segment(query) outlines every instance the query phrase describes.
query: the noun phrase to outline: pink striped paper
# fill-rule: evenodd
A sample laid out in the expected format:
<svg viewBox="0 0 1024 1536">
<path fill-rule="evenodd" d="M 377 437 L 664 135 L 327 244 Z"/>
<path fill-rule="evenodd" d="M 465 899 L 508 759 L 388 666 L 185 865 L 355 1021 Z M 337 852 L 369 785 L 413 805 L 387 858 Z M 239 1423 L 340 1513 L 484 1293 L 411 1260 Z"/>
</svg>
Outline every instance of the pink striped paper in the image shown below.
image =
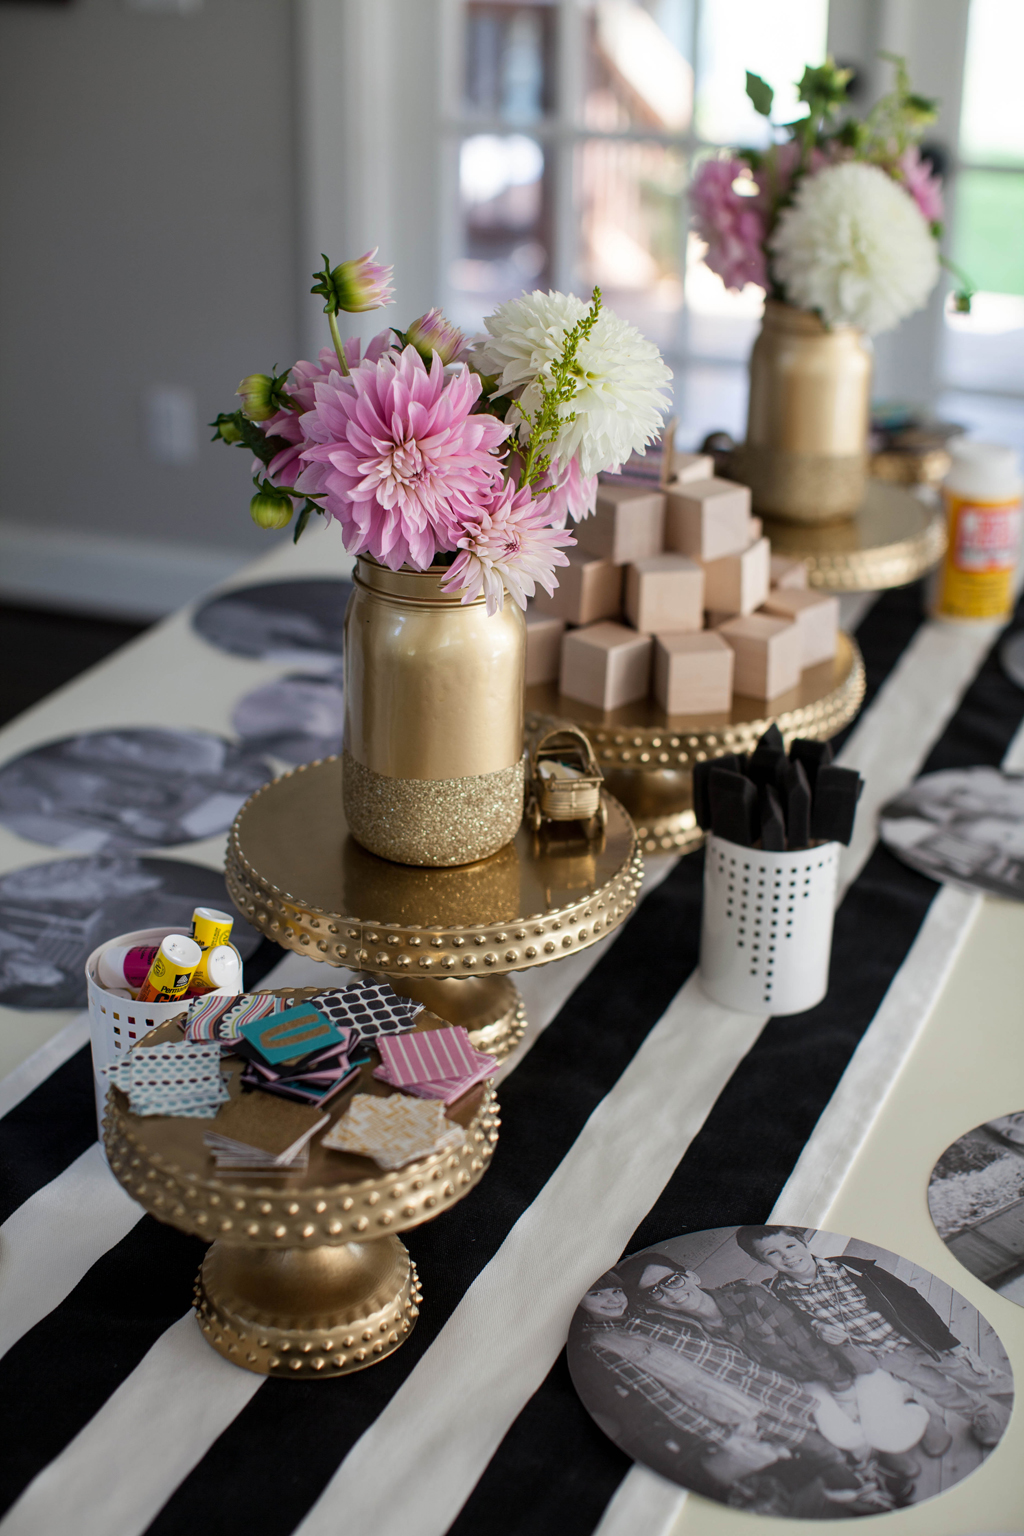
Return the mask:
<svg viewBox="0 0 1024 1536">
<path fill-rule="evenodd" d="M 439 1030 L 378 1037 L 376 1044 L 388 1073 L 388 1079 L 394 1086 L 405 1087 L 412 1084 L 461 1079 L 475 1071 L 478 1065 L 478 1056 L 464 1027 L 457 1026 Z"/>
</svg>

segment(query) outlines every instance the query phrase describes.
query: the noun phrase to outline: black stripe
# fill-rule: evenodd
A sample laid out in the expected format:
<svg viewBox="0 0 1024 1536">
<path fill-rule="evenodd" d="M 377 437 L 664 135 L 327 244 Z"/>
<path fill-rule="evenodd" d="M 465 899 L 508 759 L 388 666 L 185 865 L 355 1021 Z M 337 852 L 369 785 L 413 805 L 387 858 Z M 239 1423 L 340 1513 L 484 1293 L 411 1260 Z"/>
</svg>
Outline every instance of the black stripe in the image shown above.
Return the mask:
<svg viewBox="0 0 1024 1536">
<path fill-rule="evenodd" d="M 96 1117 L 90 1048 L 85 1045 L 0 1119 L 0 1221 L 4 1220 L 26 1200 L 59 1175 L 96 1140 Z"/>
<path fill-rule="evenodd" d="M 877 846 L 837 912 L 828 997 L 819 1007 L 797 1018 L 771 1020 L 729 1082 L 659 1198 L 626 1247 L 633 1252 L 670 1236 L 720 1226 L 765 1220 L 920 929 L 938 887 Z M 448 1534 L 470 1536 L 485 1528 L 494 1536 L 590 1536 L 629 1466 L 621 1452 L 592 1424 L 572 1386 L 563 1355 L 512 1426 Z M 1001 761 L 1024 716 L 1024 694 L 1006 679 L 993 646 L 921 771 Z M 894 593 L 867 616 L 883 646 L 885 609 L 893 608 L 906 636 L 907 603 Z M 573 1499 L 561 1500 L 562 1444 L 574 1446 Z M 529 1481 L 520 1473 L 524 1462 L 531 1468 Z"/>
<path fill-rule="evenodd" d="M 27 1486 L 97 1412 L 165 1330 L 187 1310 L 193 1281 L 206 1245 L 144 1215 L 136 1226 L 95 1264 L 59 1306 L 17 1342 L 0 1361 L 0 1512 L 6 1510 Z M 75 1528 L 70 1509 L 67 1528 Z"/>
</svg>

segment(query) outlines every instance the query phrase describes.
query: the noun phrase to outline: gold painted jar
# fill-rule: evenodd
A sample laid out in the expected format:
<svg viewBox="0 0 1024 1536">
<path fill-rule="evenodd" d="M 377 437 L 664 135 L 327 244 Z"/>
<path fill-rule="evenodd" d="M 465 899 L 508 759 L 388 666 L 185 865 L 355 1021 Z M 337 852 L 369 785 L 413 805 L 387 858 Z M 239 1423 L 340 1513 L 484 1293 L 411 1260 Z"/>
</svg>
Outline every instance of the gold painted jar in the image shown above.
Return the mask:
<svg viewBox="0 0 1024 1536">
<path fill-rule="evenodd" d="M 439 867 L 471 863 L 495 853 L 513 839 L 522 819 L 524 786 L 523 733 L 525 622 L 522 611 L 509 599 L 500 612 L 488 617 L 483 597 L 466 605 L 440 587 L 446 569 L 390 571 L 365 556 L 358 558 L 344 632 L 345 737 L 343 759 L 344 810 L 351 833 L 370 852 L 399 863 Z"/>
<path fill-rule="evenodd" d="M 871 340 L 853 326 L 826 327 L 816 315 L 775 301 L 767 301 L 762 329 L 752 349 L 746 443 L 738 452 L 735 473 L 752 488 L 754 511 L 796 523 L 821 523 L 851 515 L 861 505 L 865 491 L 872 363 Z"/>
</svg>

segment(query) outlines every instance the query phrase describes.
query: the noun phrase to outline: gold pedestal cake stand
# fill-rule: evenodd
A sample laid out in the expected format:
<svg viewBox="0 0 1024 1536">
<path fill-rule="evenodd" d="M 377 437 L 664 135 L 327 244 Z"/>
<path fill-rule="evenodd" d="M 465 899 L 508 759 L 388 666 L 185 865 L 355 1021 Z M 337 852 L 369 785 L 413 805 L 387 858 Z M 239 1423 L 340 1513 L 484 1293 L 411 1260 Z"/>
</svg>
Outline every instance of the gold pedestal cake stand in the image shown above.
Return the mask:
<svg viewBox="0 0 1024 1536">
<path fill-rule="evenodd" d="M 886 589 L 908 584 L 931 570 L 944 555 L 947 539 L 943 511 L 910 490 L 879 480 L 870 480 L 862 506 L 851 518 L 826 524 L 807 525 L 764 518 L 764 533 L 770 538 L 773 554 L 806 561 L 810 586 L 838 592 L 855 592 Z"/>
<path fill-rule="evenodd" d="M 425 868 L 395 864 L 367 852 L 349 835 L 342 810 L 341 760 L 335 757 L 295 769 L 256 792 L 238 814 L 229 838 L 225 873 L 229 894 L 248 921 L 282 946 L 327 963 L 387 976 L 396 991 L 417 1001 L 450 1024 L 464 1024 L 475 1046 L 501 1059 L 517 1045 L 526 1027 L 525 1010 L 510 973 L 555 961 L 598 942 L 630 914 L 641 882 L 642 859 L 635 830 L 621 804 L 605 795 L 608 816 L 605 831 L 593 837 L 575 823 L 547 825 L 537 834 L 522 825 L 514 841 L 490 858 L 465 867 Z"/>
<path fill-rule="evenodd" d="M 492 1088 L 481 1085 L 445 1112 L 466 1133 L 461 1147 L 431 1154 L 395 1171 L 383 1172 L 372 1159 L 325 1149 L 315 1136 L 304 1173 L 242 1176 L 216 1172 L 202 1136 L 216 1120 L 135 1116 L 121 1090 L 110 1088 L 103 1135 L 112 1170 L 130 1195 L 157 1219 L 211 1242 L 198 1278 L 195 1299 L 198 1320 L 208 1342 L 233 1363 L 260 1374 L 304 1380 L 344 1375 L 376 1363 L 401 1345 L 414 1325 L 422 1296 L 414 1264 L 397 1234 L 435 1218 L 470 1192 L 486 1172 L 498 1137 L 498 1107 Z M 372 1076 L 372 1064 L 363 1066 L 353 1091 L 382 1097 L 397 1092 Z M 135 1049 L 184 1038 L 173 1021 L 153 1030 Z M 231 1098 L 239 1097 L 242 1061 L 228 1057 Z M 442 1021 L 423 1012 L 416 1029 L 442 1028 Z M 335 1121 L 351 1097 L 348 1089 L 329 1108 Z"/>
<path fill-rule="evenodd" d="M 864 697 L 865 679 L 863 660 L 854 640 L 841 632 L 835 660 L 804 671 L 799 686 L 768 704 L 735 694 L 730 713 L 718 715 L 669 716 L 650 698 L 607 713 L 560 694 L 554 684 L 536 685 L 526 690 L 526 730 L 531 734 L 559 719 L 568 719 L 585 731 L 592 743 L 609 791 L 623 803 L 636 825 L 641 847 L 648 852 L 670 851 L 697 844 L 703 835 L 692 814 L 692 763 L 732 752 L 749 752 L 773 721 L 788 741 L 797 736 L 818 740 L 828 739 L 853 719 Z"/>
</svg>

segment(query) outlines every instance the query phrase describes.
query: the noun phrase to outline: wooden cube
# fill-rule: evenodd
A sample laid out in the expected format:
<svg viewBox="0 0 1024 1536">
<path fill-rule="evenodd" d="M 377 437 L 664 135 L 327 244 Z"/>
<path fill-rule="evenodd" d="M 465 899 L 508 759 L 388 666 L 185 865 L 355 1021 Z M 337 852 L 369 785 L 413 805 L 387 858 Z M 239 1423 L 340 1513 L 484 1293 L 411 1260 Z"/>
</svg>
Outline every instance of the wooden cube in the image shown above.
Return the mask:
<svg viewBox="0 0 1024 1536">
<path fill-rule="evenodd" d="M 710 455 L 685 453 L 674 455 L 670 485 L 676 485 L 711 479 L 714 477 L 714 462 Z"/>
<path fill-rule="evenodd" d="M 649 482 L 618 480 L 598 485 L 595 514 L 572 525 L 579 548 L 593 555 L 608 559 L 617 565 L 624 565 L 660 552 L 663 547 L 665 492 Z"/>
<path fill-rule="evenodd" d="M 805 561 L 792 559 L 782 556 L 772 555 L 770 562 L 770 588 L 797 589 L 806 589 L 808 584 L 807 566 Z"/>
<path fill-rule="evenodd" d="M 749 488 L 721 479 L 712 478 L 671 486 L 668 491 L 665 519 L 665 548 L 708 562 L 742 550 L 749 542 L 749 526 L 751 515 L 751 494 Z"/>
<path fill-rule="evenodd" d="M 761 518 L 753 516 L 749 519 L 748 530 L 748 542 L 754 542 L 763 536 L 763 522 Z"/>
<path fill-rule="evenodd" d="M 718 634 L 708 631 L 693 634 L 668 633 L 655 635 L 653 658 L 653 692 L 662 707 L 669 715 L 722 713 L 728 711 L 731 703 L 734 669 L 734 653 L 732 647 Z"/>
<path fill-rule="evenodd" d="M 693 632 L 702 629 L 704 600 L 704 573 L 700 563 L 675 554 L 659 554 L 634 563 L 625 569 L 625 614 L 636 629 L 651 634 L 662 632 Z"/>
<path fill-rule="evenodd" d="M 556 569 L 558 585 L 551 596 L 539 587 L 532 602 L 538 614 L 559 618 L 570 624 L 583 626 L 607 618 L 618 618 L 621 612 L 623 575 L 621 568 L 610 561 L 593 556 L 574 546 L 565 551 L 570 565 Z"/>
<path fill-rule="evenodd" d="M 559 675 L 562 639 L 566 626 L 565 619 L 538 613 L 531 602 L 526 613 L 526 641 L 525 686 L 557 681 Z"/>
<path fill-rule="evenodd" d="M 705 581 L 705 604 L 710 611 L 739 616 L 751 613 L 763 604 L 769 592 L 770 543 L 763 537 L 740 552 L 704 563 Z"/>
<path fill-rule="evenodd" d="M 734 687 L 736 693 L 762 700 L 770 700 L 796 686 L 800 680 L 802 653 L 801 637 L 797 625 L 762 613 L 730 619 L 715 632 L 730 645 L 735 654 Z"/>
<path fill-rule="evenodd" d="M 837 597 L 816 591 L 784 588 L 770 593 L 762 608 L 765 613 L 795 622 L 801 636 L 803 668 L 810 667 L 833 659 L 836 652 L 839 623 L 839 602 Z"/>
<path fill-rule="evenodd" d="M 563 639 L 560 682 L 560 693 L 605 710 L 612 710 L 646 696 L 649 688 L 652 639 L 622 625 L 611 623 L 599 623 L 583 629 L 568 631 Z"/>
</svg>

